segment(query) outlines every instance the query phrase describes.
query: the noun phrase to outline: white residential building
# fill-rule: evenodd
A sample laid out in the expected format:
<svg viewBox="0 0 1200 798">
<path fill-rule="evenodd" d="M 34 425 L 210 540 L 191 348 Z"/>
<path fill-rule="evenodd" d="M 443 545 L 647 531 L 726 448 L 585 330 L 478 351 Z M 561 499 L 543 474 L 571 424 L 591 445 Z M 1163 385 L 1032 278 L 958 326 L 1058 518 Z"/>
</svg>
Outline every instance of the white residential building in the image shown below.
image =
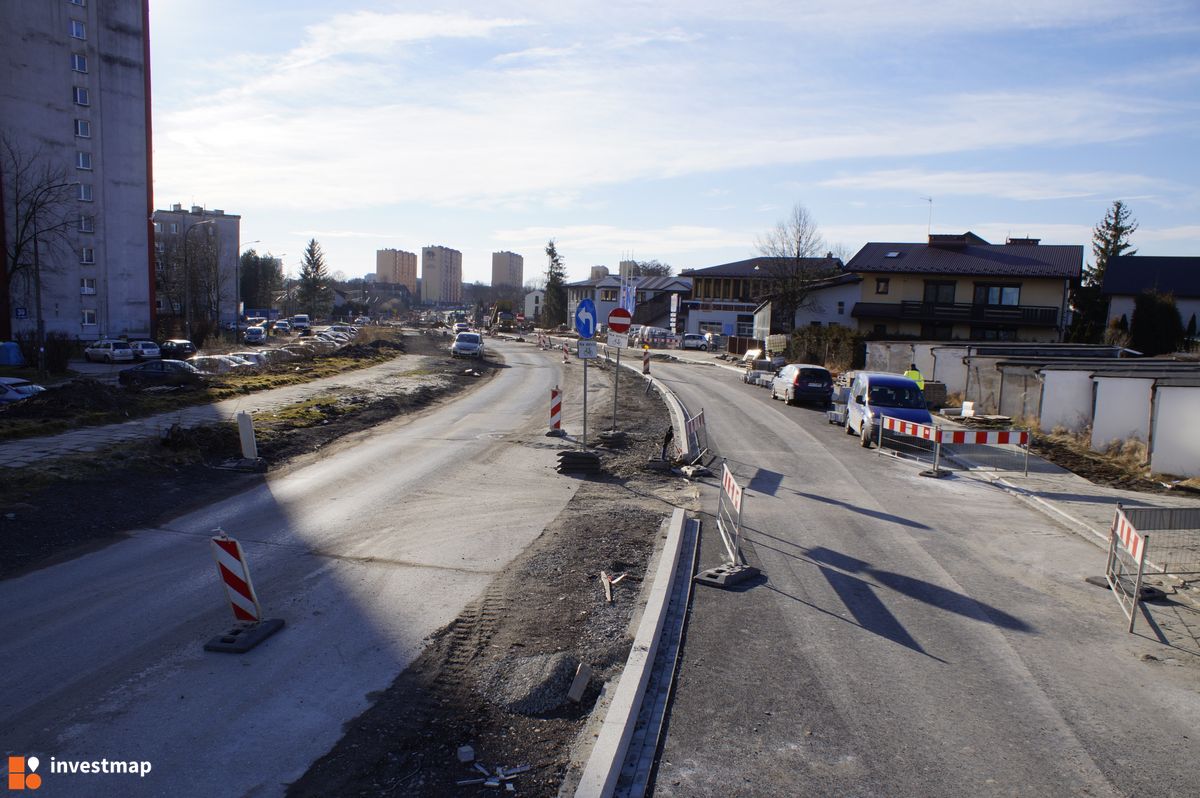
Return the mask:
<svg viewBox="0 0 1200 798">
<path fill-rule="evenodd" d="M 422 248 L 421 301 L 425 304 L 459 304 L 462 300 L 462 255 L 460 251 L 439 245 Z"/>
<path fill-rule="evenodd" d="M 504 251 L 492 253 L 492 276 L 491 285 L 495 287 L 506 286 L 520 289 L 523 285 L 523 257 L 515 253 Z"/>
</svg>

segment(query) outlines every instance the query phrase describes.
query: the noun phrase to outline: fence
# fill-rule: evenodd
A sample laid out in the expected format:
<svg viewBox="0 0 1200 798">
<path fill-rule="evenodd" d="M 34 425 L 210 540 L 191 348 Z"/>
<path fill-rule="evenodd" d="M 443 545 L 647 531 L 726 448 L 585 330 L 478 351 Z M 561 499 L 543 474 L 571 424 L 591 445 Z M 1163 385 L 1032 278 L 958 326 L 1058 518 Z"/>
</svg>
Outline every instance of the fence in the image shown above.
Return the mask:
<svg viewBox="0 0 1200 798">
<path fill-rule="evenodd" d="M 909 457 L 920 462 L 931 462 L 934 476 L 940 476 L 943 454 L 960 454 L 959 448 L 966 446 L 988 449 L 1002 446 L 1019 447 L 1023 455 L 1023 471 L 1028 476 L 1028 452 L 1030 437 L 1029 431 L 1012 429 L 998 430 L 946 429 L 937 425 L 917 424 L 885 415 L 878 427 L 876 443 L 881 454 L 890 449 L 896 455 Z M 955 446 L 948 452 L 944 452 L 944 446 Z"/>
<path fill-rule="evenodd" d="M 1141 596 L 1144 576 L 1149 572 L 1164 576 L 1182 577 L 1200 575 L 1200 508 L 1160 508 L 1149 507 L 1127 508 L 1118 503 L 1110 531 L 1109 547 L 1105 573 L 1106 579 L 1119 604 L 1129 620 L 1128 631 L 1133 631 Z"/>
<path fill-rule="evenodd" d="M 716 515 L 716 524 L 728 561 L 703 571 L 694 578 L 699 582 L 720 587 L 730 587 L 759 574 L 759 569 L 745 564 L 741 550 L 743 505 L 743 490 L 726 464 L 723 464 L 721 489 L 719 493 Z"/>
<path fill-rule="evenodd" d="M 696 456 L 692 462 L 698 462 L 709 452 L 709 446 L 703 408 L 697 415 L 685 419 L 685 433 L 687 437 L 687 451 L 696 451 Z"/>
</svg>

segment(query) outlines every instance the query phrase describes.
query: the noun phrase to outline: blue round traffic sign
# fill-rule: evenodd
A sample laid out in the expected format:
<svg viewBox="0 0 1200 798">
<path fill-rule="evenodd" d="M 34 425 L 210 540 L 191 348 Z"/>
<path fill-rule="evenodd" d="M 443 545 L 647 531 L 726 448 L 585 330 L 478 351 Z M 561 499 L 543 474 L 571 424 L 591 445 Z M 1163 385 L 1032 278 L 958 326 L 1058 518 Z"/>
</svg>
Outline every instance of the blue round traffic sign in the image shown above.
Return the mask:
<svg viewBox="0 0 1200 798">
<path fill-rule="evenodd" d="M 582 339 L 589 339 L 593 337 L 596 331 L 596 310 L 594 302 L 590 299 L 585 298 L 579 303 L 575 312 L 575 329 Z"/>
</svg>

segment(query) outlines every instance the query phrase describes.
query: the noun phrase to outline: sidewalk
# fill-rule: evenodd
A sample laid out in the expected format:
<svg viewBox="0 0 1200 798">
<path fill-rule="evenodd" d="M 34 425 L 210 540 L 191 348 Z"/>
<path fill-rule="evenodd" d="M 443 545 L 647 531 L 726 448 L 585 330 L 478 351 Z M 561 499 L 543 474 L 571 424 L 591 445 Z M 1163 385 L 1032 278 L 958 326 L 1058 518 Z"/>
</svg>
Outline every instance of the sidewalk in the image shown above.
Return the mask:
<svg viewBox="0 0 1200 798">
<path fill-rule="evenodd" d="M 426 355 L 404 354 L 384 363 L 296 385 L 262 391 L 210 404 L 199 405 L 117 424 L 83 428 L 49 436 L 27 438 L 0 443 L 0 468 L 20 468 L 42 460 L 95 451 L 118 444 L 162 436 L 173 426 L 191 428 L 234 421 L 239 410 L 254 413 L 274 411 L 321 395 L 370 386 L 371 392 L 384 395 L 399 393 L 430 382 L 430 374 L 417 377 L 403 375 L 416 369 Z"/>
</svg>

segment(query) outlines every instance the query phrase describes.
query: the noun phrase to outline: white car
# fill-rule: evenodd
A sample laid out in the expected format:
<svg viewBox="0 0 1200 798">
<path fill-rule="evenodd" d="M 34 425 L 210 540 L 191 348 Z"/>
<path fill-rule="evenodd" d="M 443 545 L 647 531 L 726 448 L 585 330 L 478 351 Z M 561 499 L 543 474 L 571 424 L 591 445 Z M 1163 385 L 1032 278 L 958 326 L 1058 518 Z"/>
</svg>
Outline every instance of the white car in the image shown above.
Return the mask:
<svg viewBox="0 0 1200 798">
<path fill-rule="evenodd" d="M 681 349 L 697 349 L 703 351 L 708 351 L 708 342 L 704 335 L 696 334 L 685 334 L 682 336 Z"/>
<path fill-rule="evenodd" d="M 246 329 L 243 334 L 243 339 L 246 344 L 261 344 L 266 342 L 267 336 L 265 328 L 257 326 L 253 326 Z"/>
<path fill-rule="evenodd" d="M 84 349 L 85 360 L 92 362 L 98 361 L 110 363 L 122 361 L 129 362 L 135 359 L 134 352 L 128 341 L 104 339 L 96 341 Z"/>
<path fill-rule="evenodd" d="M 23 400 L 45 390 L 43 387 L 23 378 L 15 377 L 0 377 L 0 404 L 8 404 Z"/>
<path fill-rule="evenodd" d="M 465 332 L 460 332 L 456 336 L 450 350 L 453 357 L 469 357 L 482 358 L 484 353 L 484 343 L 482 337 L 479 333 Z"/>
</svg>

